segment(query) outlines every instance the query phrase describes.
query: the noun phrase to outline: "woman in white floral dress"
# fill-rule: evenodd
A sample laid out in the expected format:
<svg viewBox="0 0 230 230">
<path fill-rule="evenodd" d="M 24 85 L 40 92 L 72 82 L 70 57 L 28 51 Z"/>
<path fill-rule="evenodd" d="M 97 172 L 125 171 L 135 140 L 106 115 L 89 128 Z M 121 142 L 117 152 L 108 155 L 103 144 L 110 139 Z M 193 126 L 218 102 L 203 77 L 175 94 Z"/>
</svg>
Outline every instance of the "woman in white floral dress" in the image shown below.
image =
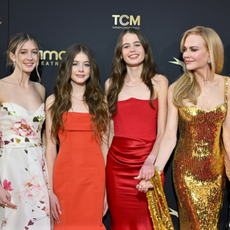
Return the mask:
<svg viewBox="0 0 230 230">
<path fill-rule="evenodd" d="M 10 41 L 7 54 L 8 64 L 13 66 L 14 70 L 11 75 L 0 80 L 0 141 L 0 216 L 0 229 L 9 230 L 50 230 L 49 203 L 46 169 L 44 152 L 44 148 L 41 142 L 41 130 L 45 115 L 44 107 L 45 91 L 44 87 L 38 83 L 30 81 L 30 73 L 38 66 L 39 56 L 38 44 L 36 40 L 32 35 L 24 33 L 20 33 L 13 36 Z"/>
</svg>

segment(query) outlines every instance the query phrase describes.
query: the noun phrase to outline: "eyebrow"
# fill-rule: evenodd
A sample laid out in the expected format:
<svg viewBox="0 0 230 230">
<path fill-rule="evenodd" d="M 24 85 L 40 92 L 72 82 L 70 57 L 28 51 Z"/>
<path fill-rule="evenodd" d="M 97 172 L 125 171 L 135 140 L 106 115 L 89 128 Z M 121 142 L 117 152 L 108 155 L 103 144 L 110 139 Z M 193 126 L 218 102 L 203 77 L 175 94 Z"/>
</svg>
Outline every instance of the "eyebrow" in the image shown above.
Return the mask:
<svg viewBox="0 0 230 230">
<path fill-rule="evenodd" d="M 80 62 L 77 60 L 73 60 L 73 62 Z M 91 63 L 89 61 L 85 61 L 82 63 L 87 63 L 85 62 Z"/>
<path fill-rule="evenodd" d="M 142 43 L 140 41 L 136 41 L 133 43 Z M 124 43 L 122 46 L 129 44 L 131 43 Z"/>
<path fill-rule="evenodd" d="M 20 51 L 25 50 L 29 50 L 27 49 L 20 49 Z M 37 50 L 39 49 L 35 48 L 31 50 L 36 50 L 39 51 Z"/>
<path fill-rule="evenodd" d="M 187 47 L 190 48 L 199 48 L 199 46 L 189 46 L 191 47 Z M 186 46 L 183 47 L 186 48 Z"/>
</svg>

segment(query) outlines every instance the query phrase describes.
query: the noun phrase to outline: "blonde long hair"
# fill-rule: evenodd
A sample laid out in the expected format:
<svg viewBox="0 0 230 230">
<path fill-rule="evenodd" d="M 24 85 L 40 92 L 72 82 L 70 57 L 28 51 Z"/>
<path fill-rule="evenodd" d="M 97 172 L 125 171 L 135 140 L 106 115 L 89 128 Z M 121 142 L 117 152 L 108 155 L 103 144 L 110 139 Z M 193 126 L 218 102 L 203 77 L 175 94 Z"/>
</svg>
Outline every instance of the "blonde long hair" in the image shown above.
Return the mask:
<svg viewBox="0 0 230 230">
<path fill-rule="evenodd" d="M 25 33 L 21 32 L 22 33 L 18 33 L 12 36 L 9 42 L 8 49 L 6 53 L 7 59 L 7 65 L 12 67 L 14 70 L 14 63 L 11 59 L 10 57 L 10 53 L 16 54 L 16 52 L 17 48 L 20 52 L 22 46 L 28 41 L 32 41 L 37 49 L 38 54 L 38 60 L 36 64 L 36 72 L 39 79 L 39 82 L 41 82 L 41 79 L 38 71 L 39 59 L 39 45 L 37 40 L 33 35 L 29 33 Z"/>
<path fill-rule="evenodd" d="M 180 49 L 183 54 L 184 45 L 186 38 L 191 34 L 200 35 L 205 41 L 208 52 L 209 51 L 211 64 L 209 64 L 211 72 L 214 74 L 217 73 L 217 74 L 221 73 L 223 67 L 224 61 L 224 50 L 222 42 L 218 35 L 213 29 L 201 26 L 198 26 L 186 31 L 183 36 L 181 42 Z M 197 104 L 197 98 L 201 92 L 201 88 L 197 80 L 193 71 L 187 70 L 185 64 L 183 67 L 184 74 L 176 81 L 174 88 L 173 95 L 173 101 L 174 105 L 178 108 L 184 106 L 184 99 L 187 99 L 195 105 Z"/>
</svg>

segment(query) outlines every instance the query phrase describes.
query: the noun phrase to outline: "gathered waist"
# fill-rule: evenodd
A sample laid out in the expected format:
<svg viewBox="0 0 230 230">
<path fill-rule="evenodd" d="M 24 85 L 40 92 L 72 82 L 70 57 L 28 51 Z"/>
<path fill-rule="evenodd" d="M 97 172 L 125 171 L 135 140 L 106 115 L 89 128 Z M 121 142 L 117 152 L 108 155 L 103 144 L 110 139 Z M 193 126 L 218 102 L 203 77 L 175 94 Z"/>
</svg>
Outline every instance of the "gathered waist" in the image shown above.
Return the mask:
<svg viewBox="0 0 230 230">
<path fill-rule="evenodd" d="M 153 140 L 135 139 L 131 138 L 114 136 L 111 146 L 109 150 L 108 157 L 110 157 L 117 161 L 119 161 L 125 163 L 129 163 L 138 164 L 143 163 L 151 151 L 155 142 L 155 139 Z"/>
</svg>

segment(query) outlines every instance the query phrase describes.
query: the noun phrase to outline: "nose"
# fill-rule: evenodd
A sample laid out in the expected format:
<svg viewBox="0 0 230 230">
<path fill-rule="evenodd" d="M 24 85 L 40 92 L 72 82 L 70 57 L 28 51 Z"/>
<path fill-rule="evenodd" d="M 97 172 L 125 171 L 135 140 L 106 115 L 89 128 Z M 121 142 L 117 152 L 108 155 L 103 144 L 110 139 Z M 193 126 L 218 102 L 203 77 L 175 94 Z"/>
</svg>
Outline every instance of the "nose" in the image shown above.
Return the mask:
<svg viewBox="0 0 230 230">
<path fill-rule="evenodd" d="M 32 53 L 30 52 L 28 52 L 27 57 L 27 59 L 32 60 L 30 59 L 34 59 L 32 57 Z"/>
<path fill-rule="evenodd" d="M 134 51 L 135 51 L 135 45 L 132 44 L 130 47 L 131 49 L 129 50 Z"/>
<path fill-rule="evenodd" d="M 187 51 L 184 51 L 183 55 L 183 59 L 187 58 L 189 55 Z"/>
<path fill-rule="evenodd" d="M 190 52 L 187 48 L 183 53 L 183 58 L 189 57 L 190 56 Z"/>
<path fill-rule="evenodd" d="M 84 68 L 82 64 L 80 64 L 79 67 L 79 71 L 82 72 L 84 71 Z"/>
</svg>

